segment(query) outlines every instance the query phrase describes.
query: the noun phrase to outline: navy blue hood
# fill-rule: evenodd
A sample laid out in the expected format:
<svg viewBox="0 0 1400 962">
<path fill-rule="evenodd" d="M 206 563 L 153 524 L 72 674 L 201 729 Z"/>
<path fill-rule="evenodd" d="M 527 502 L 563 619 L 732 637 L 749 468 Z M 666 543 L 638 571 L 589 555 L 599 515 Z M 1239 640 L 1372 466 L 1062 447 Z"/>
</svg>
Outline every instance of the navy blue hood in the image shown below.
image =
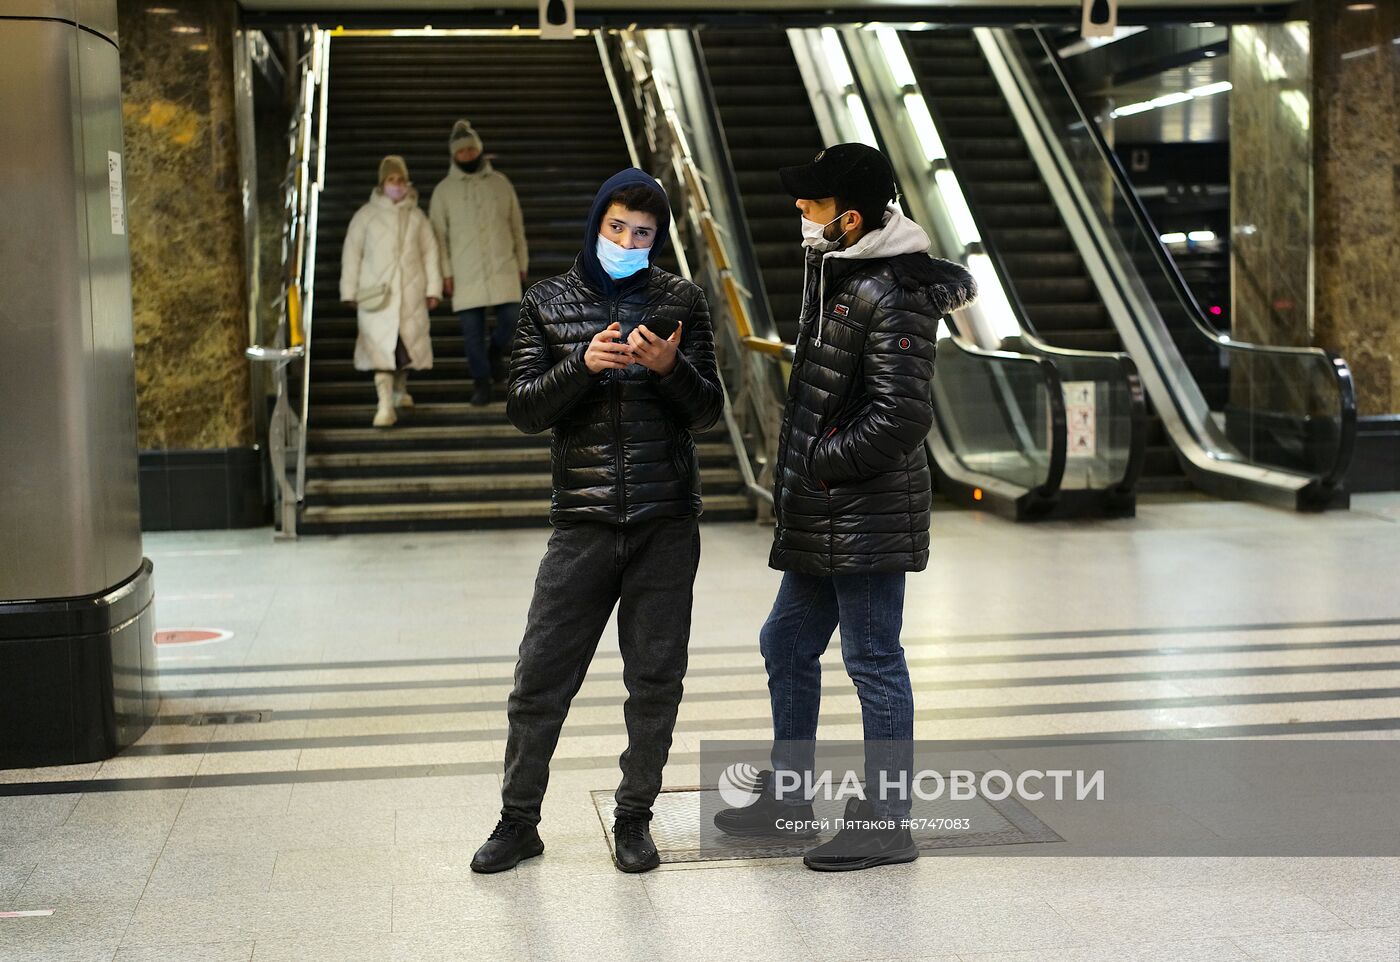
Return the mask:
<svg viewBox="0 0 1400 962">
<path fill-rule="evenodd" d="M 639 168 L 628 168 L 617 173 L 604 182 L 595 196 L 587 221 L 580 261 L 581 272 L 591 285 L 608 294 L 639 284 L 647 275 L 646 270 L 616 283 L 601 266 L 596 253 L 596 249 L 601 220 L 607 210 L 609 197 L 619 189 L 635 185 L 642 185 L 654 191 L 665 202 L 666 212 L 664 220 L 658 224 L 657 235 L 650 252 L 649 263 L 655 265 L 669 238 L 670 219 L 669 203 L 665 190 L 657 180 Z"/>
</svg>

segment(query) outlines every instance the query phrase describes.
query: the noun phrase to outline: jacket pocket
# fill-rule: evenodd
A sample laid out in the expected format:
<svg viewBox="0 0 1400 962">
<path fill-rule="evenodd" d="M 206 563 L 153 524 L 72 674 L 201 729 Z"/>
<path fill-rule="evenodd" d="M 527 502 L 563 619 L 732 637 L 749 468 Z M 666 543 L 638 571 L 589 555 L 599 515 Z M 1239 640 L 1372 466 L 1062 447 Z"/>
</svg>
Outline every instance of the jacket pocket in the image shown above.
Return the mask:
<svg viewBox="0 0 1400 962">
<path fill-rule="evenodd" d="M 823 442 L 834 436 L 840 431 L 841 427 L 840 423 L 830 424 L 823 422 L 819 427 L 818 431 L 814 437 L 808 456 L 808 469 L 813 479 L 819 484 L 823 491 L 828 491 L 828 483 L 816 477 L 815 471 L 813 466 L 817 449 Z"/>
<path fill-rule="evenodd" d="M 668 439 L 667 443 L 669 458 L 679 480 L 688 491 L 692 488 L 691 469 L 691 463 L 678 427 L 674 423 L 668 422 Z"/>
<path fill-rule="evenodd" d="M 553 487 L 557 492 L 562 485 L 565 470 L 569 439 L 569 428 L 561 427 L 557 434 L 556 449 L 551 458 L 552 482 Z"/>
</svg>

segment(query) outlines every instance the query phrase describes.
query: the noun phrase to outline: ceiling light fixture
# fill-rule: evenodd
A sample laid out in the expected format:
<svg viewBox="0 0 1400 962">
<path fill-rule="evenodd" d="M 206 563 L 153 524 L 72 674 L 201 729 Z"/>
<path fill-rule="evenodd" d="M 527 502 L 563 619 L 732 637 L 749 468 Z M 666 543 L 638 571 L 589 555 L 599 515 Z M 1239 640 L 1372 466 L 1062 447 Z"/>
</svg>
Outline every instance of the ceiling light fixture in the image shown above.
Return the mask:
<svg viewBox="0 0 1400 962">
<path fill-rule="evenodd" d="M 1146 101 L 1131 103 L 1115 109 L 1109 115 L 1115 119 L 1215 95 L 1232 90 L 1232 84 L 1228 81 L 1222 81 L 1179 92 L 1165 95 Z"/>
</svg>

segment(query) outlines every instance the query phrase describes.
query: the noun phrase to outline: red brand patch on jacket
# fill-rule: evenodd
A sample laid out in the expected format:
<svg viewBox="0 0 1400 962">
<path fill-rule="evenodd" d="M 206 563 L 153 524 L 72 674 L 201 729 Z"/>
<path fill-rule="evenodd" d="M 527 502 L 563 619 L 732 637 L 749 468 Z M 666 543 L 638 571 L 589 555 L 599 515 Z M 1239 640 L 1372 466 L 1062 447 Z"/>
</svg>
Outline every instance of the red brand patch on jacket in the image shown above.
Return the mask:
<svg viewBox="0 0 1400 962">
<path fill-rule="evenodd" d="M 849 305 L 839 304 L 833 307 L 833 313 L 841 317 L 848 317 L 850 312 Z"/>
<path fill-rule="evenodd" d="M 901 337 L 897 343 L 901 350 L 908 350 L 912 344 L 908 337 Z"/>
</svg>

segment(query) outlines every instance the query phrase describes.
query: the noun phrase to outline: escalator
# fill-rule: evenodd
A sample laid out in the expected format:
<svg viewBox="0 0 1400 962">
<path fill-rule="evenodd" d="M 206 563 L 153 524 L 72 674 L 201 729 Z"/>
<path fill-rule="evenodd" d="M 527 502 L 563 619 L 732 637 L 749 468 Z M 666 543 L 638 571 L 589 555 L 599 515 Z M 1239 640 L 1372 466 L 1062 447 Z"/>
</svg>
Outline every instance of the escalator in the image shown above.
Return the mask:
<svg viewBox="0 0 1400 962">
<path fill-rule="evenodd" d="M 782 187 L 777 172 L 780 166 L 806 162 L 825 146 L 786 32 L 775 29 L 764 31 L 701 30 L 697 35 L 713 101 L 741 205 L 743 224 L 735 225 L 746 233 L 761 277 L 762 296 L 781 339 L 794 343 L 801 306 L 803 264 L 794 201 Z"/>
<path fill-rule="evenodd" d="M 1116 356 L 1056 357 L 982 348 L 967 338 L 945 338 L 939 342 L 939 374 L 934 383 L 935 428 L 930 434 L 929 449 L 941 493 L 955 503 L 996 512 L 1015 519 L 1079 516 L 1129 515 L 1134 511 L 1133 484 L 1141 462 L 1139 412 L 1141 405 Z M 682 60 L 692 57 L 698 69 L 677 68 L 679 77 L 701 76 L 701 90 L 687 79 L 676 86 L 690 101 L 690 127 L 697 131 L 714 130 L 724 154 L 708 159 L 715 174 L 709 189 L 728 193 L 723 206 L 740 214 L 721 230 L 734 238 L 746 283 L 764 289 L 778 335 L 791 345 L 796 341 L 801 298 L 802 262 L 797 249 L 794 202 L 781 187 L 776 168 L 812 157 L 830 137 L 854 139 L 828 105 L 849 103 L 851 90 L 827 91 L 818 86 L 833 64 L 798 67 L 831 54 L 821 40 L 812 47 L 807 31 L 756 34 L 705 30 L 694 33 L 697 44 L 678 53 Z M 1093 383 L 1100 397 L 1098 456 L 1072 458 L 1068 446 L 1068 415 L 1060 371 L 1071 367 L 1080 383 Z"/>
<path fill-rule="evenodd" d="M 338 303 L 339 261 L 349 219 L 373 189 L 379 159 L 390 152 L 404 155 L 426 212 L 432 189 L 448 170 L 448 134 L 454 119 L 471 119 L 497 169 L 511 178 L 520 199 L 530 251 L 530 282 L 569 270 L 578 251 L 586 215 L 599 183 L 630 164 L 627 144 L 597 48 L 591 42 L 557 43 L 478 37 L 337 36 L 331 44 L 326 178 L 317 232 L 316 313 L 310 345 L 311 379 L 306 495 L 301 530 L 310 533 L 544 525 L 551 486 L 549 435 L 524 436 L 505 419 L 503 382 L 490 406 L 473 408 L 467 402 L 471 387 L 458 323 L 447 302 L 431 317 L 434 369 L 410 375 L 409 388 L 417 403 L 390 430 L 371 428 L 374 394 L 371 375 L 353 370 L 355 313 Z M 708 520 L 752 516 L 732 446 L 722 427 L 697 437 Z"/>
<path fill-rule="evenodd" d="M 1350 499 L 1344 484 L 1356 436 L 1356 393 L 1346 360 L 1321 348 L 1247 342 L 1216 329 L 1182 274 L 1096 119 L 1084 108 L 1067 77 L 1058 54 L 1041 30 L 987 31 L 985 49 L 1024 108 L 1027 135 L 1045 144 L 1046 169 L 1064 185 L 1065 215 L 1080 224 L 1081 249 L 1097 263 L 1114 322 L 1128 350 L 1140 361 L 1145 385 L 1195 486 L 1220 496 L 1255 500 L 1306 512 L 1348 507 Z M 1247 330 L 1268 329 L 1258 318 L 1235 317 L 1233 322 Z"/>
<path fill-rule="evenodd" d="M 1021 324 L 1048 344 L 1071 350 L 1117 352 L 1125 350 L 1121 339 L 1045 183 L 973 32 L 965 28 L 902 32 L 908 57 L 981 235 L 982 244 L 997 263 L 1010 300 L 1019 306 Z M 1149 413 L 1145 426 L 1145 454 L 1139 491 L 1179 490 L 1189 485 L 1160 419 Z"/>
</svg>

